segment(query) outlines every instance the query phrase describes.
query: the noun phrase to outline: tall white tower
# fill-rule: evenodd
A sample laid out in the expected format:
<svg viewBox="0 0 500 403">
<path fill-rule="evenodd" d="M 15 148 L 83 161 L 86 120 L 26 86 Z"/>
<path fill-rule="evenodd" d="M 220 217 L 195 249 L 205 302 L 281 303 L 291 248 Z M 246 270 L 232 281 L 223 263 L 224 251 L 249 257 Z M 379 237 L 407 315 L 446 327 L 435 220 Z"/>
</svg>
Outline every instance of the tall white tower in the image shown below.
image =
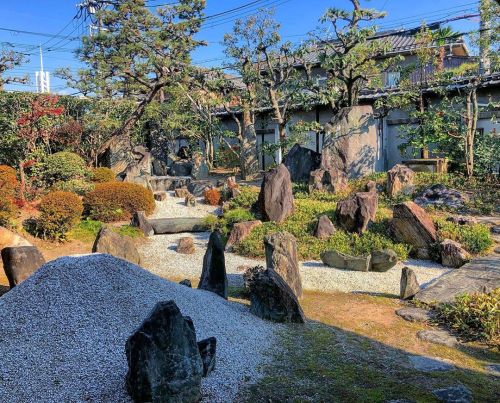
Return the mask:
<svg viewBox="0 0 500 403">
<path fill-rule="evenodd" d="M 41 45 L 40 48 L 40 71 L 35 72 L 36 85 L 37 89 L 37 93 L 50 93 L 50 77 L 49 72 L 45 72 L 43 66 L 43 53 Z"/>
</svg>

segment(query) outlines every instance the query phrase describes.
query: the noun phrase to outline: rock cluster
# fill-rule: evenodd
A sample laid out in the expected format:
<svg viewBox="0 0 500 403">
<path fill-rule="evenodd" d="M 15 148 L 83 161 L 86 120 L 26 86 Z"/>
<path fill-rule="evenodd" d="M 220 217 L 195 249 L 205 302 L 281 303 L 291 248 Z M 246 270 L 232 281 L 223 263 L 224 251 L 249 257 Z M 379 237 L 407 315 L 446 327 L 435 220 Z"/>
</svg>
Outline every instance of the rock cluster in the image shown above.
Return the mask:
<svg viewBox="0 0 500 403">
<path fill-rule="evenodd" d="M 367 229 L 369 222 L 374 220 L 377 210 L 378 200 L 376 191 L 372 191 L 368 192 L 359 192 L 355 194 L 347 199 L 338 202 L 336 210 L 337 224 L 343 229 L 349 232 L 355 232 L 359 234 L 364 233 Z"/>
<path fill-rule="evenodd" d="M 335 250 L 329 250 L 322 252 L 320 256 L 323 263 L 328 266 L 339 269 L 346 270 L 361 271 L 365 272 L 369 271 L 378 272 L 384 272 L 390 269 L 396 265 L 398 261 L 397 253 L 390 249 L 372 251 L 370 255 L 364 256 L 353 256 L 339 252 Z"/>
<path fill-rule="evenodd" d="M 414 200 L 419 206 L 446 206 L 453 209 L 458 209 L 463 207 L 465 203 L 469 201 L 469 198 L 466 194 L 454 189 L 450 189 L 441 184 L 436 184 L 423 191 L 421 195 Z"/>
<path fill-rule="evenodd" d="M 324 191 L 332 193 L 336 193 L 343 190 L 347 187 L 348 183 L 348 178 L 346 173 L 335 168 L 327 167 L 322 167 L 310 173 L 309 182 L 309 192 L 318 191 Z"/>
<path fill-rule="evenodd" d="M 256 206 L 258 210 L 261 214 L 264 221 L 274 221 L 281 224 L 288 216 L 292 214 L 294 210 L 293 201 L 292 184 L 289 171 L 284 164 L 281 164 L 265 173 L 262 183 L 261 188 Z"/>
</svg>

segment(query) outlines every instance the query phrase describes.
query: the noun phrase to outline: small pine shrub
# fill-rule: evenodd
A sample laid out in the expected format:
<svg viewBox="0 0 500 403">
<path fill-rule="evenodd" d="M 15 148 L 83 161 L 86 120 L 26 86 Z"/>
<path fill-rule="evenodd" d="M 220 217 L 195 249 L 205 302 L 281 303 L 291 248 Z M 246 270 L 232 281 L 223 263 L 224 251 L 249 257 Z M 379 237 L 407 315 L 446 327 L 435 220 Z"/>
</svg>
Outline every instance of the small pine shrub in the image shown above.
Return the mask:
<svg viewBox="0 0 500 403">
<path fill-rule="evenodd" d="M 103 167 L 97 167 L 99 168 L 95 168 L 92 172 L 92 181 L 95 182 L 100 183 L 113 182 L 116 180 L 116 176 L 114 172 L 109 168 Z"/>
<path fill-rule="evenodd" d="M 53 189 L 58 190 L 74 193 L 78 195 L 82 196 L 94 189 L 94 184 L 88 182 L 80 179 L 70 179 L 72 180 L 58 182 L 54 184 Z"/>
<path fill-rule="evenodd" d="M 450 239 L 460 243 L 470 254 L 480 254 L 485 252 L 490 248 L 493 243 L 488 227 L 482 224 L 466 225 L 461 225 L 441 219 L 436 220 L 436 224 L 438 231 L 438 236 L 439 240 Z"/>
<path fill-rule="evenodd" d="M 43 238 L 62 240 L 66 239 L 67 233 L 70 229 L 80 221 L 83 210 L 83 204 L 79 197 L 73 193 L 61 191 L 54 191 L 49 193 L 42 198 L 39 206 L 40 214 L 36 222 L 36 229 L 37 235 Z"/>
<path fill-rule="evenodd" d="M 452 329 L 456 331 L 466 340 L 476 340 L 492 342 L 497 345 L 500 344 L 500 287 L 488 293 L 465 294 L 457 297 L 453 303 L 444 304 L 437 306 L 438 319 Z"/>
<path fill-rule="evenodd" d="M 58 152 L 47 156 L 41 165 L 38 169 L 42 180 L 48 185 L 52 185 L 57 182 L 62 181 L 68 181 L 74 179 L 82 179 L 88 176 L 89 173 L 86 166 L 85 160 L 75 153 L 62 151 L 64 152 Z"/>
<path fill-rule="evenodd" d="M 212 206 L 216 206 L 220 204 L 222 196 L 221 193 L 218 189 L 212 188 L 214 189 L 207 189 L 204 194 L 205 202 L 210 205 Z"/>
<path fill-rule="evenodd" d="M 148 189 L 136 184 L 123 182 L 110 182 L 106 183 L 96 184 L 95 189 L 85 195 L 84 200 L 85 214 L 92 219 L 106 222 L 110 222 L 130 219 L 134 212 L 139 211 L 145 211 L 147 215 L 152 213 L 155 207 L 153 193 Z"/>
</svg>

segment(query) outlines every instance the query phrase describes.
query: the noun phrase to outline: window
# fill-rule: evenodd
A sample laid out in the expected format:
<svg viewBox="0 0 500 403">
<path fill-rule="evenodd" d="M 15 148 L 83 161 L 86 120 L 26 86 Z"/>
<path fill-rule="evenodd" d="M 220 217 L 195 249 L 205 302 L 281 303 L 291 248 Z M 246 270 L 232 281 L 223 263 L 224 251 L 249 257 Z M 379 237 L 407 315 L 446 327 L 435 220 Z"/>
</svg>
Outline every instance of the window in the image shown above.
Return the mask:
<svg viewBox="0 0 500 403">
<path fill-rule="evenodd" d="M 394 87 L 398 85 L 400 78 L 400 72 L 389 72 L 387 75 L 387 86 L 390 87 Z"/>
</svg>

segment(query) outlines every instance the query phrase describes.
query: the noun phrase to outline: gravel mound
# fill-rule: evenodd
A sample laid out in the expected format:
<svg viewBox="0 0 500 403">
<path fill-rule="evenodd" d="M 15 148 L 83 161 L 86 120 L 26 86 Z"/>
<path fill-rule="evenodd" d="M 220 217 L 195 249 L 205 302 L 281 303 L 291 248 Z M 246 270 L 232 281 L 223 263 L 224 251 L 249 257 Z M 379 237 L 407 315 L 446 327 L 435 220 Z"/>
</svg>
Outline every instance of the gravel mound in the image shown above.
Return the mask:
<svg viewBox="0 0 500 403">
<path fill-rule="evenodd" d="M 387 272 L 360 272 L 337 269 L 325 266 L 322 262 L 314 261 L 308 261 L 298 262 L 302 278 L 303 290 L 329 292 L 335 291 L 346 292 L 386 293 L 399 296 L 401 269 L 406 265 L 415 271 L 419 283 L 424 286 L 448 272 L 450 269 L 429 261 L 410 259 L 404 262 L 400 262 Z M 138 248 L 144 268 L 162 277 L 177 279 L 187 278 L 197 279 L 201 276 L 203 258 L 208 240 L 209 232 L 192 234 L 187 233 L 181 234 L 157 235 L 150 238 Z M 253 266 L 258 265 L 267 266 L 264 259 L 257 260 L 248 258 L 231 253 L 225 253 L 226 269 L 228 274 L 229 286 L 243 286 L 242 272 L 238 270 L 238 266 Z M 176 252 L 177 240 L 184 236 L 192 236 L 196 249 L 195 255 L 184 255 Z"/>
<path fill-rule="evenodd" d="M 198 340 L 213 336 L 217 337 L 217 369 L 203 381 L 202 390 L 205 402 L 232 402 L 243 382 L 252 382 L 260 376 L 256 367 L 265 362 L 265 353 L 276 341 L 275 331 L 280 327 L 251 315 L 245 306 L 227 301 L 209 292 L 192 289 L 162 279 L 134 265 L 107 255 L 97 254 L 77 257 L 64 257 L 46 264 L 27 280 L 0 298 L 0 369 L 0 402 L 130 402 L 124 383 L 127 367 L 125 352 L 125 342 L 158 301 L 174 300 L 184 315 L 189 315 L 194 321 Z"/>
</svg>

